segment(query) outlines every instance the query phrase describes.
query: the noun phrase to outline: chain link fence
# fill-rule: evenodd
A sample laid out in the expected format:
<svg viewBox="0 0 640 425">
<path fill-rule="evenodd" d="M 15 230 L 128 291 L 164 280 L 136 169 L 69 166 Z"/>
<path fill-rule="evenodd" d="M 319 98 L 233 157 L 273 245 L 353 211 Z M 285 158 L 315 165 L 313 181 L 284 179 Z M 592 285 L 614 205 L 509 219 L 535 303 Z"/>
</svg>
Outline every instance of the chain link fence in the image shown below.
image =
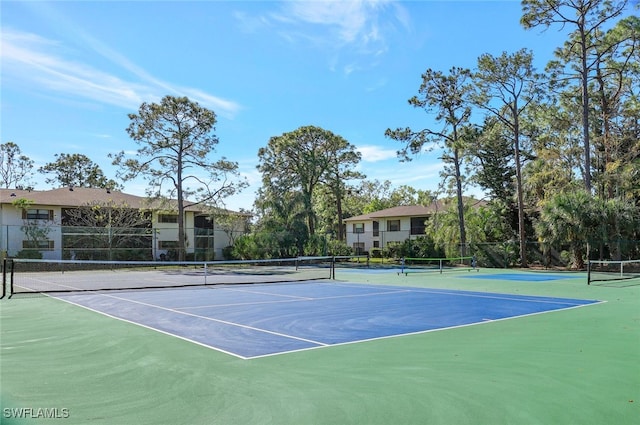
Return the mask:
<svg viewBox="0 0 640 425">
<path fill-rule="evenodd" d="M 160 261 L 170 261 L 179 259 L 178 230 L 174 229 L 83 227 L 71 226 L 19 226 L 5 225 L 0 227 L 0 254 L 5 257 L 83 260 Z M 430 239 L 407 231 L 385 232 L 371 232 L 347 233 L 347 240 L 343 242 L 335 240 L 329 235 L 315 236 L 321 239 L 313 253 L 301 252 L 304 248 L 293 247 L 296 255 L 368 255 L 382 262 L 393 262 L 405 257 L 441 258 L 459 256 L 475 256 L 479 267 L 504 268 L 520 266 L 520 249 L 518 241 L 492 242 L 472 242 L 463 247 L 453 241 L 445 247 L 435 245 Z M 577 251 L 570 245 L 553 246 L 533 241 L 526 244 L 528 266 L 543 268 L 572 268 L 575 263 L 575 252 L 582 252 L 583 258 L 623 260 L 640 259 L 640 240 L 604 240 L 592 239 L 584 242 L 583 250 Z M 195 228 L 186 228 L 185 260 L 204 261 L 228 259 L 231 245 L 245 232 Z M 288 238 L 280 233 L 265 237 L 275 244 L 285 244 Z"/>
<path fill-rule="evenodd" d="M 70 226 L 50 226 L 6 225 L 0 227 L 0 252 L 6 257 L 75 260 L 113 260 L 126 261 L 177 260 L 179 256 L 178 229 L 124 228 Z M 242 232 L 235 232 L 197 228 L 185 228 L 185 259 L 196 261 L 209 261 L 223 258 L 223 250 L 233 242 Z"/>
<path fill-rule="evenodd" d="M 347 232 L 347 245 L 357 254 L 369 255 L 374 258 L 395 259 L 406 257 L 441 258 L 465 256 L 475 256 L 480 267 L 504 268 L 521 266 L 520 245 L 517 240 L 485 242 L 471 242 L 463 246 L 453 240 L 448 243 L 436 245 L 431 239 L 410 231 Z M 640 241 L 636 240 L 610 239 L 606 240 L 590 238 L 573 245 L 569 243 L 554 245 L 533 241 L 526 241 L 526 258 L 528 266 L 534 268 L 573 268 L 580 263 L 575 257 L 580 254 L 584 262 L 587 258 L 621 260 L 640 259 Z"/>
</svg>

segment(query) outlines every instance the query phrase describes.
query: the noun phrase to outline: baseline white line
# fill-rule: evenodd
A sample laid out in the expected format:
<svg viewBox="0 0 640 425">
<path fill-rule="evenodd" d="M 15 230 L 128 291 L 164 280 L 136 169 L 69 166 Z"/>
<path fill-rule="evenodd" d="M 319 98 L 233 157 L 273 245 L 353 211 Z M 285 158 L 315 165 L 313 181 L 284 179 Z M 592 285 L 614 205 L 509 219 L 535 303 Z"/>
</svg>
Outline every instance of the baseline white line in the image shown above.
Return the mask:
<svg viewBox="0 0 640 425">
<path fill-rule="evenodd" d="M 590 304 L 600 302 L 597 300 L 584 300 L 572 298 L 565 298 L 544 296 L 532 295 L 523 295 L 509 294 L 491 293 L 489 292 L 485 295 L 481 293 L 468 291 L 446 290 L 439 290 L 432 288 L 409 287 L 403 286 L 402 288 L 408 292 L 426 293 L 435 294 L 451 295 L 456 296 L 477 298 L 500 299 L 513 301 L 528 302 L 533 302 L 547 304 L 556 304 L 581 306 L 581 303 L 573 303 L 561 300 L 580 301 L 590 301 Z M 341 284 L 341 286 L 353 287 L 357 287 L 358 284 Z M 385 286 L 385 288 L 393 289 L 394 287 Z M 559 300 L 554 302 L 553 299 Z"/>
<path fill-rule="evenodd" d="M 439 294 L 451 295 L 465 297 L 479 298 L 496 299 L 523 302 L 530 302 L 544 304 L 551 304 L 568 305 L 579 306 L 586 305 L 582 303 L 570 302 L 568 301 L 589 301 L 589 305 L 599 302 L 596 300 L 585 300 L 565 298 L 550 297 L 537 296 L 533 295 L 529 296 L 525 295 L 495 294 L 488 293 L 488 295 L 484 295 L 476 293 L 460 293 L 447 291 L 443 292 L 430 290 L 421 290 L 415 292 L 421 292 Z M 552 301 L 554 298 L 558 301 Z M 522 298 L 524 297 L 530 297 L 528 298 Z"/>
<path fill-rule="evenodd" d="M 589 304 L 576 305 L 559 309 L 524 314 L 497 319 L 482 320 L 482 321 L 433 329 L 384 336 L 332 344 L 328 344 L 325 346 L 321 346 L 298 349 L 248 357 L 247 360 L 249 360 L 275 356 L 285 354 L 308 351 L 321 348 L 348 345 L 380 340 L 390 339 L 400 337 L 424 334 L 434 332 L 454 329 L 486 324 L 526 317 L 561 311 L 574 309 L 606 303 L 608 301 L 599 301 Z"/>
<path fill-rule="evenodd" d="M 95 309 L 79 303 L 66 299 L 48 295 L 49 294 L 43 294 L 50 298 L 64 302 L 102 315 L 114 319 L 135 325 L 170 336 L 207 348 L 245 360 L 252 358 L 250 357 L 242 356 L 232 352 L 185 337 L 153 327 L 138 322 L 113 315 L 100 310 Z"/>
<path fill-rule="evenodd" d="M 444 330 L 460 328 L 542 314 L 590 306 L 605 303 L 607 301 L 591 300 L 583 300 L 592 302 L 585 304 L 574 304 L 566 302 L 556 302 L 548 300 L 542 300 L 536 298 L 555 298 L 532 295 L 533 300 L 522 298 L 518 295 L 502 294 L 483 295 L 476 293 L 466 293 L 462 291 L 441 291 L 428 288 L 421 288 L 403 287 L 397 290 L 393 287 L 384 287 L 390 290 L 373 294 L 380 295 L 404 292 L 420 292 L 471 297 L 501 299 L 520 301 L 537 302 L 551 304 L 562 304 L 568 306 L 559 309 L 537 312 L 497 319 L 484 319 L 473 323 L 385 336 L 333 344 L 329 344 L 279 333 L 226 321 L 210 318 L 142 302 L 127 299 L 103 293 L 93 294 L 126 301 L 185 315 L 230 325 L 249 329 L 274 335 L 316 344 L 315 347 L 284 351 L 262 355 L 246 357 L 169 332 L 131 320 L 122 318 L 66 299 L 44 294 L 49 297 L 119 320 L 136 325 L 190 342 L 220 352 L 242 359 L 247 360 L 305 351 L 327 347 L 346 345 L 405 336 L 416 335 Z M 330 283 L 317 282 L 322 285 L 354 287 L 363 287 L 358 284 Z M 360 297 L 368 296 L 372 294 L 356 294 L 358 295 L 327 297 L 317 299 Z M 296 302 L 296 300 L 282 301 L 277 302 Z"/>
</svg>

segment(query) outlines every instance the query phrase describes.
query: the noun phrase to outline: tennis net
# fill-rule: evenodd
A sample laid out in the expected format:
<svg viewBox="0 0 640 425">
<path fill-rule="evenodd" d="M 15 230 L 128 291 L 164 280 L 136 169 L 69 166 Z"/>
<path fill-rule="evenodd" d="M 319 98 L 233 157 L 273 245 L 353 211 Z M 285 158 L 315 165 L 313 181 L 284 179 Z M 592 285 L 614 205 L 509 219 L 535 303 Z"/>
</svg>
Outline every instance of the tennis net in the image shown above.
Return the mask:
<svg viewBox="0 0 640 425">
<path fill-rule="evenodd" d="M 370 265 L 370 260 L 369 256 L 365 255 L 346 255 L 344 256 L 334 256 L 334 264 L 335 268 L 368 268 Z"/>
<path fill-rule="evenodd" d="M 333 278 L 333 257 L 299 257 L 284 259 L 219 261 L 205 262 L 101 261 L 56 260 L 8 259 L 5 267 L 4 280 L 9 283 L 10 294 L 116 290 L 231 284 L 269 283 L 329 279 Z"/>
<path fill-rule="evenodd" d="M 631 279 L 640 279 L 640 260 L 623 260 L 615 261 L 593 260 L 589 260 L 588 265 L 587 282 L 590 286 L 593 283 L 603 283 L 615 281 L 625 281 Z"/>
<path fill-rule="evenodd" d="M 460 256 L 462 257 L 439 258 L 415 258 L 407 257 L 401 259 L 401 270 L 397 273 L 407 275 L 410 273 L 433 272 L 442 273 L 446 271 L 477 270 L 476 266 L 475 257 L 471 256 Z"/>
</svg>

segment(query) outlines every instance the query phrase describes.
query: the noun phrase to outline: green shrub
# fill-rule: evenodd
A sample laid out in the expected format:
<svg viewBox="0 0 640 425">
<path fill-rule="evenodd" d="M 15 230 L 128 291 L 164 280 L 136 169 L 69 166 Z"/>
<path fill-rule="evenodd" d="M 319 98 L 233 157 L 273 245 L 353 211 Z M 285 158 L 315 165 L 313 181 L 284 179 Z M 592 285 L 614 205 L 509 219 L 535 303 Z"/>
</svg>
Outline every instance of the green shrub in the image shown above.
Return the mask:
<svg viewBox="0 0 640 425">
<path fill-rule="evenodd" d="M 16 254 L 16 258 L 31 259 L 42 259 L 43 257 L 42 252 L 36 250 L 30 249 L 23 249 Z"/>
</svg>

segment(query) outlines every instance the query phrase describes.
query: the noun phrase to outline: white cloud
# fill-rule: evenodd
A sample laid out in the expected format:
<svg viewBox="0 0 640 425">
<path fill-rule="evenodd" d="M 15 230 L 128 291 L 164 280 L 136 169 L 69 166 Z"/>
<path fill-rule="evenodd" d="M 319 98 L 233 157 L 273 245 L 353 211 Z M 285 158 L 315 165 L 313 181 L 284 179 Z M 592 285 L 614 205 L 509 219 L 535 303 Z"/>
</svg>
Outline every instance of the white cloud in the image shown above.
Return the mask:
<svg viewBox="0 0 640 425">
<path fill-rule="evenodd" d="M 367 180 L 371 181 L 375 180 L 382 181 L 388 180 L 392 182 L 394 187 L 405 185 L 413 187 L 417 189 L 437 191 L 441 182 L 441 178 L 439 174 L 443 167 L 441 163 L 431 163 L 424 161 L 400 162 L 396 160 L 372 165 L 363 164 L 361 171 L 366 174 Z"/>
<path fill-rule="evenodd" d="M 261 16 L 253 16 L 241 11 L 233 11 L 233 16 L 240 24 L 240 29 L 247 33 L 254 33 L 265 28 L 270 26 L 269 18 Z"/>
<path fill-rule="evenodd" d="M 258 163 L 258 158 L 244 159 L 236 162 L 238 163 L 238 170 L 242 177 L 244 177 L 251 186 L 261 186 L 262 182 L 262 174 L 258 171 L 257 167 Z"/>
<path fill-rule="evenodd" d="M 329 52 L 330 58 L 330 70 L 341 69 L 347 75 L 357 69 L 369 67 L 378 63 L 369 61 L 388 51 L 388 36 L 398 28 L 409 29 L 411 24 L 408 14 L 402 5 L 392 0 L 339 0 L 297 1 L 281 1 L 279 10 L 259 18 L 253 18 L 244 13 L 239 12 L 234 15 L 243 29 L 254 31 L 261 29 L 275 30 L 283 39 L 292 44 L 302 43 L 306 46 L 312 45 L 319 49 Z M 368 60 L 357 67 L 353 62 L 337 68 L 335 61 L 335 51 L 345 51 L 348 56 L 365 56 Z"/>
<path fill-rule="evenodd" d="M 108 134 L 104 134 L 96 133 L 91 135 L 94 137 L 104 139 L 108 139 L 112 138 L 112 135 Z"/>
<path fill-rule="evenodd" d="M 98 99 L 102 102 L 124 107 L 138 106 L 142 98 L 137 94 L 142 91 L 142 87 L 125 82 L 120 79 L 83 64 L 62 58 L 50 52 L 55 51 L 56 43 L 33 34 L 14 32 L 10 30 L 3 30 L 1 55 L 4 77 L 8 75 L 14 80 L 35 84 L 38 88 L 63 93 L 71 93 L 84 98 Z"/>
<path fill-rule="evenodd" d="M 295 1 L 285 2 L 281 11 L 286 17 L 281 21 L 306 24 L 313 24 L 327 29 L 332 36 L 332 43 L 338 42 L 342 45 L 378 46 L 385 43 L 387 34 L 390 29 L 395 28 L 398 22 L 402 28 L 410 28 L 410 21 L 408 13 L 399 3 L 389 0 L 330 0 L 326 1 Z"/>
<path fill-rule="evenodd" d="M 388 82 L 388 78 L 379 78 L 374 82 L 367 87 L 366 86 L 365 91 L 369 92 L 373 92 L 377 90 L 386 86 Z"/>
<path fill-rule="evenodd" d="M 157 79 L 118 53 L 91 37 L 85 35 L 84 40 L 89 48 L 107 58 L 121 70 L 130 75 L 126 78 L 107 73 L 89 65 L 69 58 L 69 54 L 59 42 L 41 37 L 36 34 L 2 28 L 2 47 L 0 53 L 3 69 L 3 79 L 9 78 L 15 83 L 20 83 L 45 92 L 53 92 L 64 98 L 77 98 L 128 109 L 136 109 L 142 102 L 157 101 L 168 91 L 175 95 L 185 95 L 226 117 L 231 118 L 239 111 L 240 107 L 236 102 L 215 96 L 194 88 L 176 86 Z"/>
<path fill-rule="evenodd" d="M 345 44 L 352 43 L 356 41 L 362 41 L 366 42 L 369 38 L 368 33 L 377 34 L 376 23 L 371 21 L 369 6 L 376 3 L 357 1 L 311 1 L 297 2 L 288 2 L 284 4 L 284 11 L 289 17 L 295 21 L 320 25 L 331 29 L 340 41 Z"/>
<path fill-rule="evenodd" d="M 357 146 L 356 149 L 358 151 L 362 154 L 362 160 L 365 162 L 377 162 L 397 158 L 397 154 L 396 150 L 390 149 L 386 149 L 379 146 L 371 145 L 363 145 L 361 146 Z"/>
<path fill-rule="evenodd" d="M 180 93 L 184 94 L 192 100 L 197 102 L 203 106 L 212 109 L 221 115 L 231 119 L 241 109 L 240 105 L 235 102 L 211 95 L 200 90 L 189 88 L 177 88 L 176 90 Z"/>
</svg>

